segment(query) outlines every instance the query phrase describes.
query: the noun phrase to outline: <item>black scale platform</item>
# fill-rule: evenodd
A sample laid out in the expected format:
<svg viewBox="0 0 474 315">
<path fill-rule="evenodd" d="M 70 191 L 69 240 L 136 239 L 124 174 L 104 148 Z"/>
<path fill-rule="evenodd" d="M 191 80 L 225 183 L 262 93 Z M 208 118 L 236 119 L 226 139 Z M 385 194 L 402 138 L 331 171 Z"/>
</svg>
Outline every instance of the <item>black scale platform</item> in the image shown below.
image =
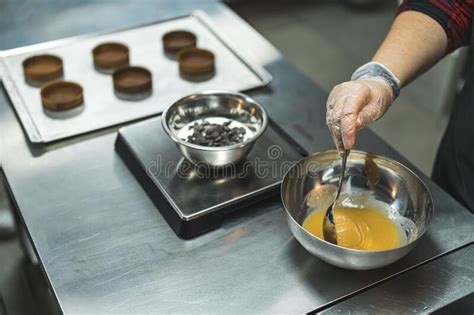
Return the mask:
<svg viewBox="0 0 474 315">
<path fill-rule="evenodd" d="M 177 235 L 183 238 L 189 238 L 219 226 L 225 214 L 249 204 L 258 201 L 271 194 L 279 191 L 280 184 L 285 172 L 291 164 L 303 157 L 305 153 L 272 123 L 257 142 L 248 157 L 238 165 L 218 171 L 194 166 L 182 157 L 175 144 L 164 132 L 161 125 L 161 116 L 120 129 L 115 146 L 118 153 Z"/>
</svg>

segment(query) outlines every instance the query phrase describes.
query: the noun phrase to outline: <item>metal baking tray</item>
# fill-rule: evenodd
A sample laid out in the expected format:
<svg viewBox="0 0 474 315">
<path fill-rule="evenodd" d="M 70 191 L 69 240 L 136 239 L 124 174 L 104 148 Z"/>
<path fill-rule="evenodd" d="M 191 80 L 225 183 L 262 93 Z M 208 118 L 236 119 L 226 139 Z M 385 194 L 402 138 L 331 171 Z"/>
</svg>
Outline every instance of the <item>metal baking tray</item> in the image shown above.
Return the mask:
<svg viewBox="0 0 474 315">
<path fill-rule="evenodd" d="M 273 79 L 265 69 L 241 56 L 236 46 L 227 41 L 205 13 L 197 11 L 189 15 L 129 29 L 106 33 L 97 33 L 28 46 L 0 52 L 0 70 L 5 88 L 31 142 L 38 143 L 45 143 L 161 113 L 168 105 L 183 96 L 208 89 L 223 89 L 235 91 L 245 91 L 266 85 Z M 55 117 L 48 116 L 43 110 L 39 90 L 26 84 L 23 72 L 22 63 L 25 58 L 42 53 L 49 53 L 62 57 L 64 64 L 64 79 L 80 83 L 84 89 L 84 106 L 82 111 Z M 92 50 L 96 45 L 110 41 L 116 41 L 127 44 L 130 49 L 130 64 L 144 66 L 153 73 L 153 93 L 149 98 L 139 101 L 125 101 L 115 97 L 111 76 L 97 72 L 93 65 Z M 199 82 L 191 82 L 180 77 L 178 63 L 165 55 L 161 38 L 164 33 L 179 29 L 189 30 L 196 34 L 198 47 L 212 50 L 216 57 L 216 73 L 210 80 Z"/>
<path fill-rule="evenodd" d="M 290 166 L 307 154 L 272 121 L 245 160 L 234 168 L 219 170 L 198 169 L 182 157 L 175 144 L 165 133 L 161 124 L 161 116 L 121 128 L 118 133 L 115 149 L 177 235 L 183 238 L 190 238 L 220 226 L 226 214 L 246 206 L 278 192 L 283 176 Z"/>
</svg>

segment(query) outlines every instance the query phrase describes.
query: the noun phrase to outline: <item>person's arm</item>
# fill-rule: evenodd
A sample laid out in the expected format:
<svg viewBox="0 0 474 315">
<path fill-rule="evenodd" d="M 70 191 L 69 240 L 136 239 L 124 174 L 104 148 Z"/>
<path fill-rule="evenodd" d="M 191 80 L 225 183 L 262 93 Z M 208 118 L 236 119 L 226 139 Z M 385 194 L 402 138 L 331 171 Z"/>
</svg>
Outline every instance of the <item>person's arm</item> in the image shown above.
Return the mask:
<svg viewBox="0 0 474 315">
<path fill-rule="evenodd" d="M 354 146 L 356 137 L 356 130 L 364 127 L 368 124 L 382 117 L 396 97 L 397 88 L 404 86 L 431 67 L 445 55 L 460 46 L 468 43 L 470 38 L 470 31 L 474 9 L 474 0 L 453 0 L 449 1 L 423 0 L 408 0 L 403 3 L 389 33 L 372 60 L 379 63 L 395 78 L 390 83 L 381 75 L 365 75 L 354 81 L 345 82 L 336 86 L 331 92 L 327 102 L 327 123 L 337 147 L 340 151 L 344 148 L 350 149 Z M 393 89 L 393 81 L 398 81 L 398 87 Z"/>
<path fill-rule="evenodd" d="M 388 34 L 372 60 L 381 63 L 391 70 L 396 76 L 400 80 L 401 86 L 404 86 L 430 68 L 441 59 L 445 55 L 448 41 L 447 36 L 441 25 L 430 17 L 422 13 L 414 11 L 406 11 L 397 16 Z"/>
</svg>

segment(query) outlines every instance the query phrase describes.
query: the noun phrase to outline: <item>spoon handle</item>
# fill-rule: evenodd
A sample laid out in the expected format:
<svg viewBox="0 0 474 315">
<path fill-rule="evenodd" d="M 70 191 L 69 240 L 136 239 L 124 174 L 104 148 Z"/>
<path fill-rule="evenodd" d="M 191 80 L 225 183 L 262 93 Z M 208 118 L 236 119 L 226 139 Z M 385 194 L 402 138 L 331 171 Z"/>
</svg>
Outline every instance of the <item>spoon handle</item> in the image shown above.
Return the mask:
<svg viewBox="0 0 474 315">
<path fill-rule="evenodd" d="M 341 174 L 339 178 L 339 182 L 335 199 L 328 208 L 325 215 L 323 222 L 323 234 L 324 240 L 337 245 L 337 239 L 335 223 L 334 218 L 334 208 L 337 201 L 339 197 L 341 191 L 342 185 L 345 175 L 346 166 L 347 160 L 350 150 L 344 150 L 342 157 L 342 161 Z"/>
<path fill-rule="evenodd" d="M 346 165 L 348 156 L 351 150 L 345 149 L 344 150 L 342 158 L 342 163 L 341 174 L 339 178 L 339 180 L 337 192 L 336 196 L 335 201 L 338 200 L 341 191 L 343 180 L 345 176 Z"/>
</svg>

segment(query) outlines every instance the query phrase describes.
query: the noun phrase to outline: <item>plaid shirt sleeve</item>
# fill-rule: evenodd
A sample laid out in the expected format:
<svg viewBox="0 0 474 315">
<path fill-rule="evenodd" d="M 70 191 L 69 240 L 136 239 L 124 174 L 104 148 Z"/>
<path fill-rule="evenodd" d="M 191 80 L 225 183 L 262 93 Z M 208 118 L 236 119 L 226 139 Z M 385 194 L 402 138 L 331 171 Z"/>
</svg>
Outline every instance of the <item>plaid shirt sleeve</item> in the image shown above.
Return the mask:
<svg viewBox="0 0 474 315">
<path fill-rule="evenodd" d="M 411 10 L 423 13 L 429 16 L 438 22 L 443 28 L 447 34 L 448 42 L 447 53 L 450 53 L 461 46 L 469 45 L 471 40 L 472 24 L 474 13 L 474 0 L 404 0 L 397 11 L 397 15 L 402 12 Z"/>
</svg>

